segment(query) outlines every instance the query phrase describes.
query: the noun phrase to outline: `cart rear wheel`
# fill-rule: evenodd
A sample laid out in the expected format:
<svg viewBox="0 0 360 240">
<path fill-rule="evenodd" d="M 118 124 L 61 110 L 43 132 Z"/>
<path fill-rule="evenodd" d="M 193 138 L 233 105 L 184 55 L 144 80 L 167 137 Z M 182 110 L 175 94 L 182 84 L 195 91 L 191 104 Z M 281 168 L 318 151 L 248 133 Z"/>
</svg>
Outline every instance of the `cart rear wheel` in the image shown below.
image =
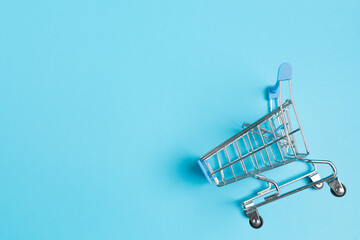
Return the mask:
<svg viewBox="0 0 360 240">
<path fill-rule="evenodd" d="M 319 190 L 323 188 L 324 184 L 322 181 L 321 183 L 319 183 L 313 186 L 314 189 Z"/>
<path fill-rule="evenodd" d="M 343 191 L 339 192 L 340 193 L 336 193 L 333 189 L 330 189 L 332 194 L 337 197 L 343 197 L 346 193 L 346 188 L 344 184 L 341 184 L 343 189 Z"/>
<path fill-rule="evenodd" d="M 263 224 L 263 220 L 261 216 L 259 216 L 259 219 L 249 219 L 249 222 L 251 226 L 252 227 L 256 229 L 261 228 Z"/>
</svg>

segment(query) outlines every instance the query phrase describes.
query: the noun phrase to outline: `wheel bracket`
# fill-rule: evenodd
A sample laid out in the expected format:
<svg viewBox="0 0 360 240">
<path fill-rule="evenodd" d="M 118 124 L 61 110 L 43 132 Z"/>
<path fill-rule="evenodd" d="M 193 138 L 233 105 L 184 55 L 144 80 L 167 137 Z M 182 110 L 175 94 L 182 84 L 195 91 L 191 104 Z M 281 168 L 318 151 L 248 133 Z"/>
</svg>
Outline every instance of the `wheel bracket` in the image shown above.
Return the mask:
<svg viewBox="0 0 360 240">
<path fill-rule="evenodd" d="M 333 179 L 332 181 L 328 182 L 328 184 L 332 190 L 333 190 L 335 194 L 339 196 L 344 195 L 345 191 L 344 187 L 343 186 L 338 178 Z"/>
<path fill-rule="evenodd" d="M 246 211 L 245 213 L 249 218 L 250 225 L 254 228 L 260 228 L 262 225 L 263 224 L 262 219 L 259 214 L 256 208 L 250 211 Z"/>
</svg>

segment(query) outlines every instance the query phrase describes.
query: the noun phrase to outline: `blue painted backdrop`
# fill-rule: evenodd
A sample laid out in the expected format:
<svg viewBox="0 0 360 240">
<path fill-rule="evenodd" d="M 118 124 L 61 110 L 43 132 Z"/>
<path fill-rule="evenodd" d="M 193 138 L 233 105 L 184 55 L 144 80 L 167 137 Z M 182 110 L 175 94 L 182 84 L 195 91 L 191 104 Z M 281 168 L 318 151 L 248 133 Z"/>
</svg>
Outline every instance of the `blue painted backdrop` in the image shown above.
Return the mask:
<svg viewBox="0 0 360 240">
<path fill-rule="evenodd" d="M 0 239 L 243 239 L 252 238 L 303 239 L 360 239 L 359 174 L 359 107 L 360 5 L 357 1 L 167 1 L 2 1 L 0 10 Z M 326 185 L 321 191 L 308 190 L 259 209 L 266 223 L 261 230 L 252 230 L 241 211 L 240 200 L 250 195 L 260 186 L 255 180 L 249 179 L 221 188 L 207 184 L 194 163 L 200 156 L 239 130 L 243 121 L 253 122 L 268 112 L 264 89 L 275 82 L 277 66 L 285 61 L 291 62 L 294 69 L 293 83 L 295 99 L 312 157 L 333 160 L 348 191 L 344 198 L 334 198 Z M 294 165 L 288 173 L 298 170 Z"/>
</svg>

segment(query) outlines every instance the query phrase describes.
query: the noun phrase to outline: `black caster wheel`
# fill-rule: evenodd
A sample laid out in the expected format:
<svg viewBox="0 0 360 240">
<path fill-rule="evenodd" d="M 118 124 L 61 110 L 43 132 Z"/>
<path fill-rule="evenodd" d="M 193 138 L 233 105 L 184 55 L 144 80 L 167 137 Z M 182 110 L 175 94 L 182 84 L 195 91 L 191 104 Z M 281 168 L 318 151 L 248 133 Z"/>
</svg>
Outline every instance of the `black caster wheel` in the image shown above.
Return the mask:
<svg viewBox="0 0 360 240">
<path fill-rule="evenodd" d="M 249 219 L 249 223 L 251 226 L 252 227 L 256 229 L 261 228 L 263 224 L 263 220 L 261 216 L 259 216 L 259 219 L 252 219 L 254 220 Z"/>
<path fill-rule="evenodd" d="M 332 189 L 330 189 L 332 194 L 337 197 L 343 197 L 346 193 L 346 188 L 344 184 L 341 184 L 343 188 L 343 191 L 339 192 L 341 193 L 337 193 Z"/>
<path fill-rule="evenodd" d="M 322 181 L 321 183 L 319 183 L 313 186 L 314 189 L 319 190 L 323 188 L 324 184 Z"/>
</svg>

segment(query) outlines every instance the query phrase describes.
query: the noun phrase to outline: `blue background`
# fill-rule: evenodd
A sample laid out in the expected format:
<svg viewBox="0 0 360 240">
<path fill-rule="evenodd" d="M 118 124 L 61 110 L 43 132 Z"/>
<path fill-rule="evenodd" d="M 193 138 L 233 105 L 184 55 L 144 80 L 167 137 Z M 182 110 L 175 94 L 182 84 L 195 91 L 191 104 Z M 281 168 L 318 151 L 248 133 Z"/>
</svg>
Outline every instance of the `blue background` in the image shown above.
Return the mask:
<svg viewBox="0 0 360 240">
<path fill-rule="evenodd" d="M 3 1 L 0 5 L 0 193 L 0 239 L 261 239 L 360 239 L 359 174 L 359 107 L 360 1 L 185 1 L 88 1 Z M 260 185 L 255 179 L 248 179 L 220 188 L 208 184 L 195 164 L 199 157 L 240 130 L 243 121 L 253 122 L 268 112 L 264 89 L 275 82 L 278 66 L 285 61 L 292 63 L 294 69 L 293 88 L 298 110 L 312 157 L 333 160 L 348 191 L 344 199 L 331 196 L 328 186 L 319 191 L 307 190 L 258 209 L 265 222 L 261 230 L 252 230 L 241 210 L 241 200 L 252 194 Z"/>
</svg>

